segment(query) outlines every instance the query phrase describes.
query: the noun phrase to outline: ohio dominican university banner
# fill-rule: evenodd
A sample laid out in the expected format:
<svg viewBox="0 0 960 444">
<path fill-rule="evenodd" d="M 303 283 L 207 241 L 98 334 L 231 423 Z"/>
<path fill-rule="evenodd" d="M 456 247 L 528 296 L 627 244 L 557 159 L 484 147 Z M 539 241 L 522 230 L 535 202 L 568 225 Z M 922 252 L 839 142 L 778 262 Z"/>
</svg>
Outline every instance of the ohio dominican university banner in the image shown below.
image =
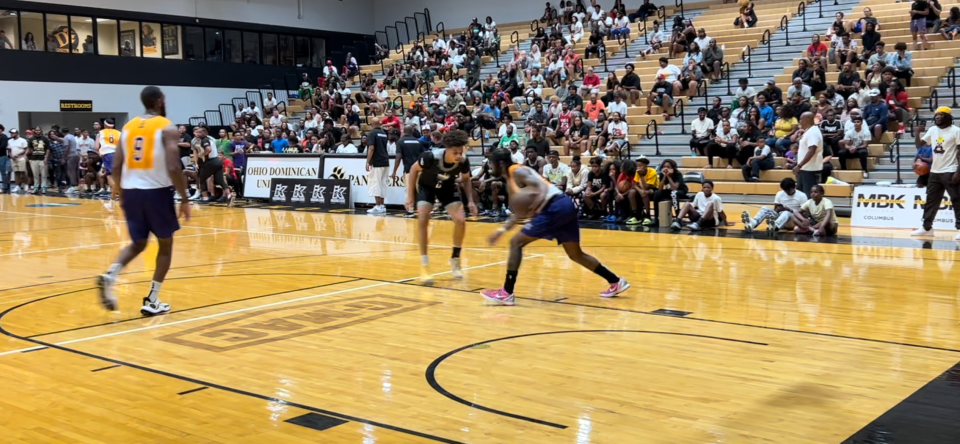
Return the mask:
<svg viewBox="0 0 960 444">
<path fill-rule="evenodd" d="M 350 180 L 315 179 L 305 178 L 280 178 L 270 180 L 270 199 L 271 203 L 320 207 L 324 209 L 347 209 L 351 206 L 349 200 L 350 192 Z"/>
</svg>

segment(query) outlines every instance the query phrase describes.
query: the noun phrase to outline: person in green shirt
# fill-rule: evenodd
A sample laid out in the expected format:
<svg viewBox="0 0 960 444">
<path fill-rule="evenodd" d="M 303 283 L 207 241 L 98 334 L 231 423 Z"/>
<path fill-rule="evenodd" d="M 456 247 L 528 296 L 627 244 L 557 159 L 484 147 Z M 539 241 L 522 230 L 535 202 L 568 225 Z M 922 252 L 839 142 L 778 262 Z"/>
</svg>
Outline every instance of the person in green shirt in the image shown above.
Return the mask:
<svg viewBox="0 0 960 444">
<path fill-rule="evenodd" d="M 516 141 L 521 145 L 522 141 L 518 134 L 513 131 L 513 127 L 508 124 L 506 127 L 506 132 L 500 139 L 498 146 L 504 148 L 509 147 L 511 141 Z"/>
<path fill-rule="evenodd" d="M 220 129 L 219 133 L 219 137 L 216 142 L 217 148 L 221 156 L 225 158 L 233 159 L 231 148 L 231 141 L 227 133 L 226 129 Z"/>
</svg>

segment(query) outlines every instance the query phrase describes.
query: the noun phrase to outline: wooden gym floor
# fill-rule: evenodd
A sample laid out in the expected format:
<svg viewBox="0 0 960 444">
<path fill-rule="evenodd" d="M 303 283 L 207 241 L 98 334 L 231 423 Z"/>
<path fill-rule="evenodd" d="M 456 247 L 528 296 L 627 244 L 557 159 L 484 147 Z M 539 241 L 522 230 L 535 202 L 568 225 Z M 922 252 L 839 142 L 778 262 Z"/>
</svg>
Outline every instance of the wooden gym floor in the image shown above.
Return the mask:
<svg viewBox="0 0 960 444">
<path fill-rule="evenodd" d="M 200 205 L 176 237 L 174 262 L 161 296 L 174 307 L 166 317 L 142 318 L 137 310 L 151 280 L 155 243 L 124 272 L 120 286 L 121 312 L 107 313 L 98 306 L 94 281 L 127 240 L 122 214 L 99 201 L 2 195 L 0 199 L 0 426 L 2 443 L 672 443 L 784 443 L 899 442 L 912 444 L 958 442 L 957 364 L 960 359 L 960 321 L 955 249 L 902 248 L 845 230 L 854 243 L 809 243 L 717 236 L 582 230 L 584 248 L 634 285 L 624 296 L 606 301 L 596 296 L 606 283 L 569 261 L 557 246 L 541 241 L 526 248 L 514 307 L 485 307 L 476 290 L 501 285 L 507 251 L 484 244 L 495 224 L 469 223 L 464 260 L 466 279 L 457 282 L 442 273 L 433 287 L 420 286 L 413 219 Z M 452 224 L 434 220 L 431 262 L 436 273 L 446 272 Z"/>
</svg>

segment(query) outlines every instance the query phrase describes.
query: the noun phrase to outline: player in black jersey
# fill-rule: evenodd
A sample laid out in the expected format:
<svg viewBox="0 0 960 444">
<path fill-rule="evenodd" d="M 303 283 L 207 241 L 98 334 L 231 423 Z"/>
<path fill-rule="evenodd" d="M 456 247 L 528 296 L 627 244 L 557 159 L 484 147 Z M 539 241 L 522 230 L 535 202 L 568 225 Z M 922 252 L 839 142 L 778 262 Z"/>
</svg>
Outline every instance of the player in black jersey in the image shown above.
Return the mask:
<svg viewBox="0 0 960 444">
<path fill-rule="evenodd" d="M 461 248 L 465 234 L 465 220 L 460 193 L 456 182 L 459 176 L 463 184 L 471 216 L 477 216 L 477 210 L 470 175 L 470 165 L 464 153 L 470 137 L 464 131 L 454 130 L 444 135 L 442 141 L 444 148 L 431 150 L 423 153 L 417 163 L 411 168 L 406 182 L 407 188 L 406 206 L 409 212 L 415 205 L 418 216 L 418 239 L 421 256 L 421 282 L 432 285 L 433 277 L 428 268 L 428 230 L 430 215 L 435 201 L 439 201 L 446 209 L 454 224 L 453 252 L 450 260 L 452 277 L 459 279 L 463 276 L 460 263 Z"/>
</svg>

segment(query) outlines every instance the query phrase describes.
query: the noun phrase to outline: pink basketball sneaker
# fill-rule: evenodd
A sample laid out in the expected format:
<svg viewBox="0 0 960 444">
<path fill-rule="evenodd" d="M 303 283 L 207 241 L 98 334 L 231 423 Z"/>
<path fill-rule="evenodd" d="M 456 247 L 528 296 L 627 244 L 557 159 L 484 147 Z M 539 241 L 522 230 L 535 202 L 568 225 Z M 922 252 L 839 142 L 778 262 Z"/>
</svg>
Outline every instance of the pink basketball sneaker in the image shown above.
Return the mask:
<svg viewBox="0 0 960 444">
<path fill-rule="evenodd" d="M 495 290 L 491 289 L 480 291 L 481 294 L 485 300 L 499 305 L 512 306 L 515 304 L 515 299 L 513 294 L 507 293 L 503 288 Z"/>
<path fill-rule="evenodd" d="M 609 298 L 614 297 L 625 291 L 630 288 L 630 284 L 623 278 L 620 278 L 619 282 L 610 285 L 608 289 L 600 293 L 600 296 L 604 298 Z"/>
</svg>

